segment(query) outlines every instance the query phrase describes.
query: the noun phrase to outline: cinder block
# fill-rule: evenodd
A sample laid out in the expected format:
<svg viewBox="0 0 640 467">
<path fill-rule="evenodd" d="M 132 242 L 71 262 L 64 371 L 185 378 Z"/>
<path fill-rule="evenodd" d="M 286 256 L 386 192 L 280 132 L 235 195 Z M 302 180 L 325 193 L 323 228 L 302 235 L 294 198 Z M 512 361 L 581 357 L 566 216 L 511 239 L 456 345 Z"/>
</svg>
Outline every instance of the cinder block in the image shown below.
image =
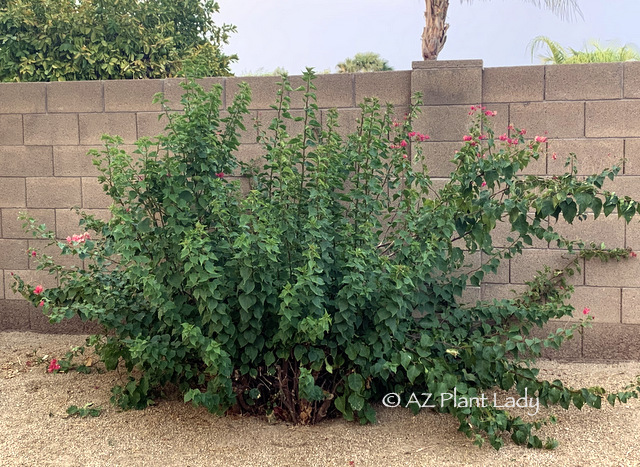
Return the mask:
<svg viewBox="0 0 640 467">
<path fill-rule="evenodd" d="M 625 160 L 624 167 L 624 175 L 640 175 L 640 138 L 628 138 L 624 140 L 624 156 Z"/>
<path fill-rule="evenodd" d="M 587 137 L 634 137 L 640 135 L 640 107 L 636 101 L 626 100 L 620 101 L 595 101 L 586 103 L 586 124 L 585 133 Z"/>
<path fill-rule="evenodd" d="M 6 177 L 45 176 L 49 176 L 53 175 L 53 163 L 52 150 L 50 146 L 0 146 L 0 176 Z"/>
<path fill-rule="evenodd" d="M 616 287 L 599 287 L 577 286 L 569 302 L 575 309 L 573 316 L 574 320 L 578 320 L 584 318 L 583 309 L 589 308 L 589 315 L 593 317 L 596 323 L 621 323 L 621 289 Z"/>
<path fill-rule="evenodd" d="M 53 209 L 9 209 L 5 208 L 1 210 L 2 228 L 2 232 L 3 238 L 11 238 L 30 239 L 34 237 L 30 234 L 25 232 L 21 225 L 27 221 L 19 220 L 18 218 L 21 212 L 24 212 L 36 220 L 37 225 L 45 224 L 49 230 L 55 230 L 55 215 Z"/>
<path fill-rule="evenodd" d="M 258 112 L 250 112 L 249 114 L 243 116 L 243 124 L 245 127 L 245 131 L 239 130 L 239 140 L 241 144 L 256 144 L 257 131 L 255 127 L 255 122 L 257 118 Z M 225 118 L 229 116 L 229 114 L 226 110 L 219 113 L 221 118 Z M 222 127 L 221 130 L 222 130 L 226 127 Z"/>
<path fill-rule="evenodd" d="M 544 98 L 544 66 L 519 66 L 514 67 L 485 68 L 483 71 L 483 95 L 482 99 L 483 103 L 504 102 L 508 103 L 515 102 L 523 102 L 542 101 Z"/>
<path fill-rule="evenodd" d="M 437 193 L 438 195 L 442 189 L 446 186 L 446 184 L 450 182 L 450 178 L 433 178 L 431 179 L 432 185 L 432 189 L 428 196 L 428 199 L 434 199 Z"/>
<path fill-rule="evenodd" d="M 597 258 L 586 262 L 585 269 L 585 284 L 595 286 L 620 287 L 640 287 L 640 259 L 636 258 L 631 258 L 628 260 L 623 260 L 619 261 L 611 260 L 607 262 L 603 262 Z"/>
<path fill-rule="evenodd" d="M 71 319 L 63 321 L 59 323 L 51 323 L 48 317 L 43 312 L 43 308 L 30 307 L 30 328 L 32 332 L 38 332 L 48 334 L 84 334 L 84 324 L 80 318 L 76 316 Z"/>
<path fill-rule="evenodd" d="M 551 226 L 558 232 L 571 240 L 582 240 L 588 245 L 592 242 L 599 246 L 603 243 L 609 248 L 620 248 L 624 247 L 625 239 L 625 221 L 614 215 L 605 218 L 602 214 L 595 220 L 592 213 L 587 213 L 587 220 L 581 221 L 576 218 L 570 225 L 560 217 L 557 222 L 554 217 L 550 219 Z M 557 243 L 551 242 L 548 248 L 557 248 Z"/>
<path fill-rule="evenodd" d="M 569 360 L 577 360 L 582 358 L 582 335 L 576 330 L 571 339 L 564 340 L 560 348 L 556 350 L 550 347 L 543 347 L 542 358 L 564 361 Z M 542 339 L 546 339 L 551 334 L 555 335 L 558 329 L 566 329 L 572 325 L 568 321 L 556 320 L 551 320 L 540 327 L 534 327 L 531 332 L 531 336 Z"/>
<path fill-rule="evenodd" d="M 315 94 L 317 99 L 316 103 L 320 109 L 337 108 L 350 108 L 355 107 L 356 103 L 354 92 L 354 74 L 346 74 L 323 74 L 319 75 L 311 82 L 317 89 L 310 91 Z M 291 108 L 300 109 L 304 107 L 304 92 L 291 92 Z M 295 76 L 291 78 L 291 84 L 294 89 L 306 85 L 301 76 Z M 368 82 L 360 82 L 365 90 Z M 375 92 L 372 94 L 367 94 L 366 97 L 371 97 Z M 367 74 L 377 74 L 375 73 L 364 73 Z"/>
<path fill-rule="evenodd" d="M 349 134 L 354 133 L 357 129 L 358 124 L 361 113 L 361 109 L 342 109 L 338 111 L 338 117 L 337 122 L 339 126 L 336 129 L 337 133 L 344 138 Z M 328 116 L 328 112 L 324 109 L 322 112 L 322 121 L 327 123 Z"/>
<path fill-rule="evenodd" d="M 640 62 L 626 62 L 623 64 L 624 70 L 624 79 L 623 92 L 624 98 L 640 98 Z"/>
<path fill-rule="evenodd" d="M 626 324 L 600 323 L 594 322 L 592 329 L 585 329 L 583 337 L 583 357 L 591 361 L 600 360 L 640 360 L 640 325 Z"/>
<path fill-rule="evenodd" d="M 591 64 L 575 64 L 559 66 L 554 65 L 546 66 L 546 73 L 545 100 L 586 100 L 609 99 L 620 99 L 622 95 L 622 76 L 623 70 L 622 63 L 595 63 Z"/>
<path fill-rule="evenodd" d="M 26 206 L 26 197 L 25 178 L 14 178 L 2 177 L 0 180 L 0 207 L 11 208 L 18 208 Z"/>
<path fill-rule="evenodd" d="M 227 107 L 233 102 L 233 97 L 238 91 L 238 85 L 242 82 L 246 82 L 250 87 L 252 94 L 251 102 L 249 108 L 257 110 L 263 110 L 270 109 L 270 106 L 276 104 L 278 98 L 277 93 L 279 87 L 276 83 L 281 82 L 281 77 L 275 77 L 267 76 L 265 77 L 235 77 L 226 79 L 225 91 Z"/>
<path fill-rule="evenodd" d="M 36 257 L 29 256 L 28 261 L 28 269 L 36 269 L 39 263 L 39 259 L 44 254 L 52 257 L 55 263 L 67 267 L 82 267 L 83 261 L 79 259 L 77 255 L 62 255 L 60 248 L 56 245 L 49 245 L 50 241 L 48 240 L 28 240 L 28 248 L 37 250 Z"/>
<path fill-rule="evenodd" d="M 12 270 L 23 269 L 28 269 L 29 256 L 27 252 L 28 246 L 27 240 L 0 239 L 0 269 Z"/>
<path fill-rule="evenodd" d="M 571 153 L 575 153 L 577 157 L 577 161 L 578 175 L 588 175 L 599 173 L 606 168 L 610 168 L 614 165 L 622 166 L 622 159 L 624 155 L 624 139 L 609 139 L 551 139 L 548 143 L 548 174 L 563 174 L 572 168 L 564 166 L 565 162 Z M 556 160 L 552 157 L 555 152 Z"/>
<path fill-rule="evenodd" d="M 432 60 L 412 61 L 412 69 L 415 70 L 419 69 L 448 68 L 457 68 L 478 67 L 483 68 L 483 60 L 471 59 L 473 60 Z"/>
<path fill-rule="evenodd" d="M 423 166 L 426 166 L 428 174 L 433 177 L 447 177 L 457 168 L 453 161 L 455 154 L 462 146 L 463 142 L 426 142 L 424 143 L 412 143 L 422 147 L 422 160 L 413 160 L 414 170 L 421 170 Z"/>
<path fill-rule="evenodd" d="M 5 270 L 4 278 L 5 286 L 5 300 L 25 300 L 22 295 L 14 293 L 11 289 L 11 285 L 15 282 L 11 273 L 18 275 L 24 282 L 32 287 L 39 285 L 43 286 L 45 289 L 50 288 L 57 287 L 57 280 L 55 275 L 50 274 L 46 271 L 26 270 Z"/>
<path fill-rule="evenodd" d="M 640 324 L 640 288 L 622 288 L 622 322 L 630 324 Z"/>
<path fill-rule="evenodd" d="M 459 302 L 461 305 L 474 306 L 481 298 L 481 287 L 466 287 L 463 292 L 462 297 L 460 297 Z"/>
<path fill-rule="evenodd" d="M 109 207 L 113 202 L 112 198 L 105 192 L 102 184 L 96 178 L 84 177 L 82 179 L 82 208 L 99 209 L 104 209 Z"/>
<path fill-rule="evenodd" d="M 640 176 L 631 176 L 625 175 L 616 177 L 612 182 L 608 177 L 603 185 L 603 189 L 614 192 L 620 197 L 628 196 L 635 200 L 640 200 Z"/>
<path fill-rule="evenodd" d="M 78 114 L 33 114 L 29 115 L 24 115 L 24 145 L 69 145 L 78 144 L 79 140 L 78 121 Z"/>
<path fill-rule="evenodd" d="M 42 113 L 46 112 L 46 89 L 45 91 L 46 83 L 0 83 L 0 113 Z"/>
<path fill-rule="evenodd" d="M 0 115 L 0 145 L 5 146 L 14 146 L 23 144 L 23 126 L 22 115 L 13 114 L 11 115 Z"/>
<path fill-rule="evenodd" d="M 164 97 L 168 100 L 167 105 L 169 109 L 176 110 L 182 110 L 183 106 L 181 102 L 181 99 L 185 91 L 180 84 L 186 82 L 186 79 L 180 78 L 164 79 Z M 225 95 L 224 88 L 226 84 L 226 78 L 222 77 L 209 77 L 196 80 L 196 82 L 202 86 L 205 91 L 210 91 L 215 84 L 222 86 L 221 96 L 221 107 L 225 108 Z"/>
<path fill-rule="evenodd" d="M 27 201 L 27 206 L 31 208 L 55 208 L 80 206 L 82 198 L 80 178 L 74 177 L 31 177 L 26 179 Z"/>
<path fill-rule="evenodd" d="M 485 274 L 484 278 L 483 283 L 509 284 L 510 280 L 510 263 L 509 259 L 502 259 L 495 274 Z M 488 255 L 482 252 L 482 264 L 486 264 L 491 259 Z"/>
<path fill-rule="evenodd" d="M 527 166 L 518 173 L 521 175 L 545 175 L 547 172 L 547 159 L 542 149 L 538 159 L 531 158 Z"/>
<path fill-rule="evenodd" d="M 14 330 L 21 331 L 28 331 L 30 328 L 30 322 L 29 317 L 32 306 L 31 304 L 25 301 L 9 300 L 0 300 L 0 328 L 4 331 Z"/>
<path fill-rule="evenodd" d="M 263 165 L 267 162 L 263 157 L 266 151 L 260 144 L 244 144 L 240 145 L 236 155 L 238 161 L 242 162 L 261 169 Z M 240 175 L 240 169 L 238 169 L 234 175 Z"/>
<path fill-rule="evenodd" d="M 520 297 L 527 289 L 527 285 L 513 284 L 501 284 L 483 283 L 481 286 L 481 297 L 482 301 L 489 301 L 507 299 L 514 299 Z"/>
<path fill-rule="evenodd" d="M 163 91 L 163 80 L 140 79 L 142 80 L 113 80 L 104 82 L 105 112 L 112 112 L 141 111 L 162 111 L 161 104 L 153 104 L 153 99 L 155 94 Z"/>
<path fill-rule="evenodd" d="M 355 73 L 355 100 L 356 104 L 362 103 L 364 99 L 374 97 L 378 98 L 381 104 L 391 103 L 395 105 L 407 106 L 411 104 L 412 86 L 412 80 L 415 80 L 415 72 L 407 71 L 388 71 L 384 72 Z M 351 101 L 345 99 L 344 103 L 341 107 L 351 107 Z M 420 86 L 423 82 L 420 82 L 416 85 Z M 429 83 L 433 86 L 436 83 Z"/>
<path fill-rule="evenodd" d="M 584 103 L 580 102 L 534 102 L 530 103 L 518 103 L 510 104 L 510 122 L 520 129 L 526 129 L 528 137 L 541 136 L 545 135 L 551 138 L 572 138 L 581 137 L 585 135 L 584 116 Z M 588 134 L 587 136 L 597 136 Z"/>
<path fill-rule="evenodd" d="M 465 68 L 442 68 L 415 70 L 411 73 L 411 94 L 422 91 L 424 104 L 431 105 L 479 104 L 482 100 L 482 67 L 467 67 Z"/>
<path fill-rule="evenodd" d="M 68 236 L 81 233 L 87 230 L 85 226 L 79 226 L 80 215 L 76 214 L 75 210 L 61 209 L 56 209 L 56 238 L 63 240 Z M 106 221 L 110 219 L 111 215 L 110 211 L 107 209 L 83 209 L 82 212 L 93 215 L 98 219 L 101 219 Z M 90 233 L 95 235 L 95 232 L 89 230 Z"/>
<path fill-rule="evenodd" d="M 47 83 L 47 108 L 48 112 L 104 112 L 103 85 L 103 81 L 69 81 L 67 82 L 53 82 Z"/>
<path fill-rule="evenodd" d="M 277 117 L 277 112 L 273 110 L 268 110 L 266 111 L 258 111 L 257 114 L 260 125 L 259 131 L 260 133 L 264 132 L 268 138 L 273 136 L 274 131 L 269 129 L 273 119 Z M 286 130 L 290 137 L 294 137 L 298 135 L 302 135 L 304 128 L 304 121 L 299 121 L 297 122 L 292 119 L 283 119 L 286 129 Z M 293 110 L 289 112 L 293 118 L 304 117 L 304 110 Z M 320 119 L 320 114 L 318 114 L 316 118 Z"/>
<path fill-rule="evenodd" d="M 523 284 L 528 281 L 530 281 L 536 276 L 538 271 L 544 271 L 545 266 L 549 266 L 552 271 L 556 269 L 562 269 L 570 263 L 576 257 L 561 250 L 550 250 L 524 249 L 521 254 L 514 256 L 511 260 L 511 282 L 515 284 Z M 583 276 L 582 272 L 577 272 L 572 276 L 567 277 L 567 282 L 573 285 L 580 285 L 584 284 Z M 579 264 L 583 272 L 584 270 L 584 260 L 580 259 Z"/>
<path fill-rule="evenodd" d="M 136 114 L 137 124 L 137 138 L 148 137 L 153 139 L 159 135 L 165 135 L 168 133 L 165 129 L 169 123 L 169 122 L 165 114 L 156 112 L 140 112 Z"/>
<path fill-rule="evenodd" d="M 629 224 L 626 224 L 626 228 L 625 247 L 630 248 L 634 251 L 640 252 L 640 223 L 638 219 L 634 217 Z M 621 223 L 625 221 L 620 220 Z"/>
<path fill-rule="evenodd" d="M 54 171 L 54 175 L 60 177 L 83 176 L 98 176 L 100 173 L 96 166 L 93 165 L 92 158 L 88 153 L 91 149 L 96 149 L 100 151 L 103 148 L 96 146 L 53 146 Z"/>
<path fill-rule="evenodd" d="M 468 113 L 470 109 L 466 106 L 427 106 L 421 107 L 421 112 L 417 117 L 413 126 L 414 130 L 429 135 L 432 141 L 455 141 L 462 142 L 463 135 L 467 134 L 471 121 Z"/>
<path fill-rule="evenodd" d="M 89 113 L 79 115 L 80 141 L 80 145 L 98 145 L 102 144 L 102 135 L 105 134 L 122 137 L 125 143 L 133 143 L 137 140 L 136 119 L 136 113 Z"/>
</svg>

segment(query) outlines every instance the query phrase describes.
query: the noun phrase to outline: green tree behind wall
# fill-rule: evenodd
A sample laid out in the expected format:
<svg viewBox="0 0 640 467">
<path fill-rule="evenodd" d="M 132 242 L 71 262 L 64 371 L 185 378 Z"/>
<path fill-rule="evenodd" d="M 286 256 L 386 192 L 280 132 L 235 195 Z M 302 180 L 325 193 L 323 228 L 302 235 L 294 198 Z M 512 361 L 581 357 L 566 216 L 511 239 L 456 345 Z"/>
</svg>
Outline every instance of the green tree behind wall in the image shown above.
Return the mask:
<svg viewBox="0 0 640 467">
<path fill-rule="evenodd" d="M 545 36 L 538 36 L 531 42 L 530 47 L 532 58 L 533 59 L 535 52 L 539 47 L 546 47 L 548 54 L 539 56 L 543 64 L 567 64 L 620 62 L 640 60 L 640 51 L 636 46 L 629 44 L 623 46 L 619 46 L 612 44 L 604 46 L 594 39 L 590 41 L 584 50 L 576 50 L 572 48 L 565 48 L 558 43 Z"/>
<path fill-rule="evenodd" d="M 221 49 L 236 27 L 228 25 L 216 26 L 211 18 L 219 9 L 218 3 L 211 0 L 0 0 L 0 81 L 54 81 L 107 79 L 162 78 L 190 74 L 198 76 L 222 76 L 231 74 L 229 66 L 238 57 L 224 54 Z"/>
<path fill-rule="evenodd" d="M 383 59 L 380 55 L 372 52 L 367 52 L 363 53 L 358 53 L 352 58 L 348 58 L 336 65 L 337 71 L 341 73 L 367 72 L 378 71 L 390 71 L 394 69 L 389 66 L 387 60 Z"/>
</svg>

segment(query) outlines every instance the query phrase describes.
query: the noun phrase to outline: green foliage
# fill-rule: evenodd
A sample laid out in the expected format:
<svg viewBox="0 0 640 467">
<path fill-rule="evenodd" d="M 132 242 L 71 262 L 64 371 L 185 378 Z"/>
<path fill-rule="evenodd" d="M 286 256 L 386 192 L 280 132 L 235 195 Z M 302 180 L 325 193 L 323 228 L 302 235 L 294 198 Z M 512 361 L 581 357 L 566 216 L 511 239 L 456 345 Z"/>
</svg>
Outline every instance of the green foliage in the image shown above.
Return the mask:
<svg viewBox="0 0 640 467">
<path fill-rule="evenodd" d="M 100 416 L 102 411 L 102 407 L 98 406 L 99 407 L 93 407 L 93 403 L 86 403 L 83 407 L 79 407 L 75 405 L 71 405 L 66 411 L 69 416 L 76 416 L 81 418 L 85 418 L 89 416 L 96 417 Z"/>
<path fill-rule="evenodd" d="M 220 9 L 214 0 L 187 0 L 179 2 L 167 0 L 13 0 L 0 4 L 0 81 L 51 81 L 138 78 L 163 78 L 189 74 L 193 76 L 224 76 L 230 74 L 229 64 L 237 58 L 223 54 L 221 48 L 235 28 L 227 25 L 216 26 L 210 17 Z"/>
<path fill-rule="evenodd" d="M 537 36 L 531 43 L 529 47 L 530 48 L 532 60 L 535 52 L 538 48 L 546 46 L 548 50 L 548 55 L 539 55 L 543 64 L 566 64 L 597 63 L 616 62 L 635 61 L 640 59 L 640 51 L 633 45 L 627 44 L 621 47 L 613 45 L 605 47 L 595 40 L 590 41 L 583 51 L 576 50 L 572 48 L 566 49 L 556 42 L 545 36 Z M 591 51 L 588 47 L 592 47 Z"/>
<path fill-rule="evenodd" d="M 390 71 L 394 69 L 389 66 L 387 60 L 383 59 L 380 55 L 372 52 L 367 52 L 363 53 L 358 53 L 352 58 L 348 58 L 343 62 L 338 63 L 336 66 L 338 72 L 341 73 L 368 72 L 381 71 Z"/>
<path fill-rule="evenodd" d="M 395 119 L 393 107 L 368 98 L 362 105 L 356 133 L 341 137 L 334 109 L 320 123 L 311 70 L 304 72 L 305 85 L 293 91 L 286 76 L 281 81 L 272 122 L 258 131 L 265 158 L 256 166 L 239 165 L 236 155 L 251 92 L 244 83 L 222 118 L 220 85 L 207 92 L 193 83 L 185 84 L 184 113 L 167 112 L 169 133 L 157 141 L 140 140 L 132 156 L 119 148 L 120 138 L 106 138 L 106 150 L 95 154 L 106 192 L 114 201 L 108 223 L 84 214 L 80 225 L 95 235 L 79 235 L 62 242 L 32 219 L 26 225 L 36 236 L 49 239 L 65 253 L 85 260 L 86 268 L 63 268 L 41 254 L 39 268 L 58 276 L 60 287 L 38 290 L 15 275 L 14 287 L 55 321 L 76 316 L 101 323 L 106 333 L 92 340 L 107 369 L 126 368 L 130 381 L 113 389 L 113 402 L 124 408 L 145 408 L 168 383 L 178 387 L 186 400 L 219 414 L 232 407 L 306 425 L 336 415 L 363 423 L 376 421 L 373 405 L 390 393 L 430 392 L 436 399 L 454 391 L 465 401 L 495 387 L 538 398 L 540 405 L 599 407 L 604 396 L 611 404 L 637 396 L 638 387 L 607 395 L 601 388 L 575 389 L 539 379 L 535 361 L 545 347 L 556 348 L 590 323 L 589 317 L 540 339 L 531 335 L 532 328 L 574 312 L 566 302 L 572 290 L 564 278 L 576 269 L 572 261 L 561 271 L 542 271 L 530 284 L 530 292 L 516 299 L 464 305 L 461 298 L 467 284 L 478 284 L 487 273 L 496 272 L 501 259 L 513 257 L 536 237 L 589 257 L 626 259 L 628 250 L 584 249 L 581 243 L 565 239 L 549 226 L 548 216 L 579 222 L 589 209 L 630 220 L 639 209 L 636 202 L 601 189 L 606 178 L 614 178 L 619 166 L 580 180 L 574 171 L 552 179 L 518 174 L 541 154 L 542 137 L 529 142 L 514 128 L 514 138 L 495 137 L 484 112 L 480 112 L 455 159 L 456 168 L 444 189 L 434 189 L 418 141 L 428 137 L 411 129 L 420 105 L 419 95 L 404 118 Z M 554 417 L 526 420 L 496 406 L 461 405 L 449 400 L 435 408 L 459 419 L 460 430 L 480 444 L 486 439 L 498 450 L 507 435 L 517 444 L 553 448 L 554 440 L 543 442 L 534 432 Z M 508 247 L 494 247 L 491 234 L 499 222 L 509 222 L 513 234 Z M 251 190 L 246 194 L 230 176 L 241 166 L 251 179 Z M 293 92 L 303 94 L 304 116 L 291 117 L 289 103 Z M 469 271 L 467 257 L 480 251 L 489 260 L 478 269 Z"/>
</svg>

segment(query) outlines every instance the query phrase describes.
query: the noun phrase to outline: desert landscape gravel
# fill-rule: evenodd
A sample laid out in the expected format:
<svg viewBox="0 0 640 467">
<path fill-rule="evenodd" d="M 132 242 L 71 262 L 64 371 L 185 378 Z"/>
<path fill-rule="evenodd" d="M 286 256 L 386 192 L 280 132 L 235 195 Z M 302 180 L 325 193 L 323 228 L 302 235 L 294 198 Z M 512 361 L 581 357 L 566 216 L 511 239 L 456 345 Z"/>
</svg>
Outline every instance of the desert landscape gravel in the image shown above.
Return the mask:
<svg viewBox="0 0 640 467">
<path fill-rule="evenodd" d="M 181 401 L 179 397 L 170 397 L 143 411 L 120 411 L 109 404 L 110 388 L 125 376 L 116 372 L 83 374 L 72 372 L 65 374 L 46 373 L 49 359 L 62 357 L 70 348 L 84 343 L 84 337 L 76 335 L 53 335 L 19 332 L 0 332 L 0 466 L 140 466 L 436 466 L 488 465 L 503 466 L 640 466 L 640 402 L 636 399 L 614 408 L 604 403 L 602 411 L 585 407 L 580 411 L 573 407 L 568 411 L 553 407 L 559 423 L 542 428 L 541 437 L 556 437 L 561 445 L 553 451 L 527 449 L 507 441 L 504 448 L 497 452 L 488 445 L 478 448 L 457 429 L 458 423 L 450 416 L 425 410 L 415 417 L 407 409 L 379 407 L 377 425 L 363 426 L 341 420 L 331 420 L 312 427 L 293 426 L 283 423 L 270 424 L 267 420 L 240 416 L 218 417 Z M 540 361 L 542 375 L 550 379 L 560 379 L 575 387 L 599 385 L 611 390 L 619 390 L 640 375 L 640 362 L 591 363 Z M 89 402 L 104 409 L 98 418 L 67 417 L 66 410 L 70 405 L 83 406 Z M 542 407 L 539 414 L 548 412 Z"/>
</svg>

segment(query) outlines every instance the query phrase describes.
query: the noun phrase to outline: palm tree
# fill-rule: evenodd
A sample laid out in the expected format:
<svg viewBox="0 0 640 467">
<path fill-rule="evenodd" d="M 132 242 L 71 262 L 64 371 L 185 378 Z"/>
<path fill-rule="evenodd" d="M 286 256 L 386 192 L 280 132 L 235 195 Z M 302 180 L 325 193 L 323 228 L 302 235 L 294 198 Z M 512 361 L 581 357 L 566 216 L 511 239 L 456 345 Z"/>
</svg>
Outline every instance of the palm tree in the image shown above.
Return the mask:
<svg viewBox="0 0 640 467">
<path fill-rule="evenodd" d="M 372 52 L 366 52 L 364 53 L 358 53 L 352 58 L 347 58 L 342 62 L 337 64 L 336 66 L 339 73 L 369 72 L 376 71 L 390 71 L 394 69 L 389 66 L 387 60 L 383 59 L 380 55 Z"/>
<path fill-rule="evenodd" d="M 449 26 L 446 22 L 447 11 L 449 6 L 450 0 L 425 0 L 425 20 L 426 24 L 422 34 L 422 52 L 424 60 L 436 60 L 446 41 L 446 34 Z M 574 14 L 582 15 L 576 0 L 524 0 L 539 7 L 544 6 L 562 18 L 571 18 Z M 469 3 L 473 0 L 461 0 Z"/>
<path fill-rule="evenodd" d="M 571 48 L 566 49 L 556 42 L 545 36 L 538 36 L 532 41 L 530 45 L 532 60 L 536 49 L 541 46 L 547 46 L 549 54 L 539 56 L 543 64 L 565 64 L 619 62 L 640 60 L 640 51 L 635 45 L 627 44 L 621 47 L 614 44 L 604 47 L 596 40 L 591 40 L 582 52 Z M 593 47 L 593 50 L 589 50 L 589 46 Z"/>
</svg>

